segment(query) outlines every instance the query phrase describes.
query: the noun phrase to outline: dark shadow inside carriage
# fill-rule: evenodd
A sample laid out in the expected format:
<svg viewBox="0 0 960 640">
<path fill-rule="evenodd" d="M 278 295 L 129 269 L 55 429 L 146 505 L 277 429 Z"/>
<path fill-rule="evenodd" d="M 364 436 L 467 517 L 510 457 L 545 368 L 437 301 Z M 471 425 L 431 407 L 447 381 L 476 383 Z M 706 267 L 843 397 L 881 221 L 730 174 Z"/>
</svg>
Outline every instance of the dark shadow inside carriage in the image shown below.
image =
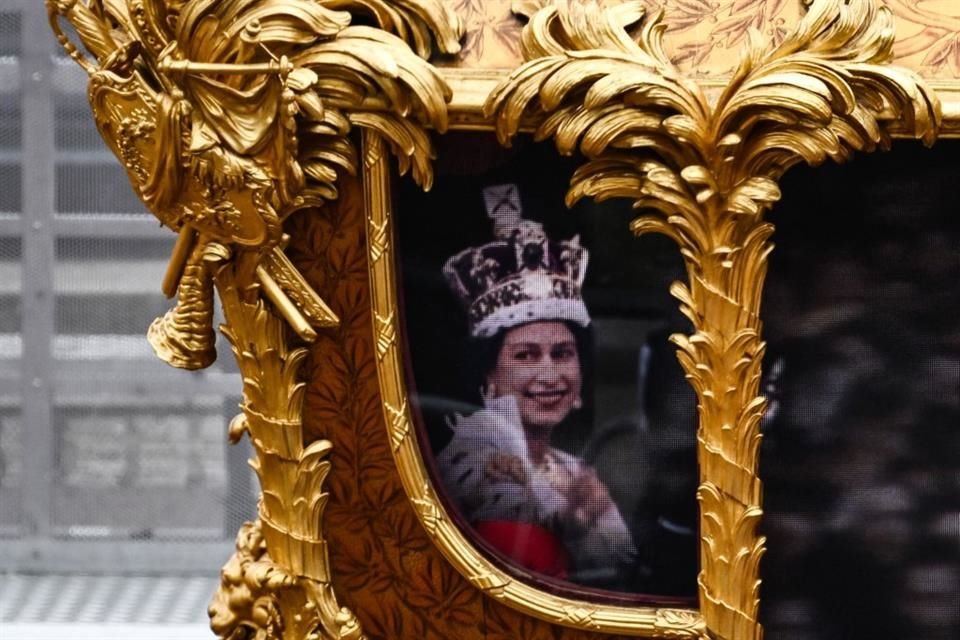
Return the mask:
<svg viewBox="0 0 960 640">
<path fill-rule="evenodd" d="M 960 324 L 960 223 L 957 216 L 957 178 L 960 174 L 960 144 L 945 140 L 930 151 L 915 143 L 896 142 L 892 153 L 858 157 L 851 165 L 795 169 L 782 183 L 783 199 L 770 217 L 777 227 L 764 305 L 765 333 L 768 344 L 766 391 L 774 400 L 765 424 L 760 468 L 765 487 L 763 532 L 768 536 L 768 551 L 761 565 L 763 621 L 770 637 L 794 639 L 917 638 L 936 640 L 960 637 Z"/>
</svg>

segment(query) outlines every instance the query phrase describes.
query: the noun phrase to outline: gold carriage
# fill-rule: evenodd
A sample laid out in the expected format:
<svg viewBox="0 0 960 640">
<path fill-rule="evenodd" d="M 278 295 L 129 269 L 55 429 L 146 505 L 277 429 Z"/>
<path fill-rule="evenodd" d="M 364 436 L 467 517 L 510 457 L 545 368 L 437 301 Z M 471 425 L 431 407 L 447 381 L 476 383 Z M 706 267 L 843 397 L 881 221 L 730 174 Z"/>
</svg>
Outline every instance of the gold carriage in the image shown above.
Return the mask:
<svg viewBox="0 0 960 640">
<path fill-rule="evenodd" d="M 595 638 L 626 635 L 656 638 L 760 638 L 763 495 L 759 465 L 761 432 L 774 400 L 760 310 L 774 227 L 765 217 L 781 198 L 780 181 L 789 167 L 849 160 L 855 153 L 887 149 L 894 137 L 933 142 L 960 129 L 955 42 L 960 16 L 905 0 L 744 0 L 716 3 L 674 0 L 453 0 L 47 0 L 52 26 L 65 49 L 89 74 L 89 98 L 98 127 L 148 209 L 178 238 L 161 288 L 177 305 L 151 326 L 148 338 L 158 357 L 177 367 L 197 370 L 213 362 L 215 293 L 242 377 L 242 412 L 230 424 L 230 439 L 250 438 L 261 491 L 258 519 L 243 526 L 210 608 L 213 631 L 224 638 Z M 463 320 L 447 302 L 440 268 L 458 249 L 485 241 L 484 197 L 539 217 L 549 232 L 592 242 L 591 308 L 598 334 L 593 379 L 607 384 L 591 400 L 593 423 L 616 423 L 615 398 L 637 385 L 635 359 L 617 360 L 625 340 L 643 330 L 644 303 L 668 315 L 662 292 L 676 299 L 686 322 L 671 338 L 697 413 L 682 429 L 691 475 L 682 502 L 699 515 L 683 529 L 694 545 L 675 563 L 664 549 L 637 574 L 683 572 L 688 579 L 678 591 L 639 577 L 615 587 L 524 563 L 480 533 L 441 479 L 442 418 L 468 412 L 447 393 Z M 605 480 L 609 494 L 643 510 L 640 463 L 653 435 L 621 440 L 613 428 L 594 449 L 593 465 L 617 470 Z M 672 245 L 638 245 L 634 237 L 654 233 L 670 238 Z M 669 266 L 645 271 L 638 265 L 653 254 Z"/>
</svg>

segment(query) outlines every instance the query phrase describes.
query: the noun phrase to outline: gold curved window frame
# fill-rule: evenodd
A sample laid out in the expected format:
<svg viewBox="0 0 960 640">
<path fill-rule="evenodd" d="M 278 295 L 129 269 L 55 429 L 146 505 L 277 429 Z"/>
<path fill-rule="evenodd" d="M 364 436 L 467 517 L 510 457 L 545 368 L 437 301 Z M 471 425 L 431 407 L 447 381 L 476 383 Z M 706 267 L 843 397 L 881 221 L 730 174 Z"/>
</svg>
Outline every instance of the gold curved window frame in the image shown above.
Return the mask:
<svg viewBox="0 0 960 640">
<path fill-rule="evenodd" d="M 355 640 L 365 636 L 358 616 L 340 602 L 370 603 L 344 591 L 332 566 L 329 532 L 347 524 L 326 517 L 335 433 L 310 441 L 303 426 L 306 346 L 344 323 L 287 256 L 284 224 L 295 211 L 349 209 L 363 195 L 363 220 L 351 233 L 366 233 L 372 332 L 382 408 L 397 472 L 420 524 L 453 568 L 486 597 L 468 604 L 501 621 L 511 637 L 539 637 L 550 625 L 525 628 L 531 617 L 576 629 L 571 637 L 593 638 L 599 633 L 669 638 L 760 639 L 758 564 L 765 545 L 756 528 L 763 511 L 756 455 L 765 402 L 758 389 L 763 350 L 760 303 L 772 228 L 762 216 L 779 199 L 778 179 L 793 164 L 847 160 L 853 153 L 887 147 L 892 137 L 960 136 L 960 81 L 924 81 L 914 72 L 890 66 L 895 28 L 880 0 L 801 0 L 808 11 L 777 46 L 756 41 L 726 79 L 706 81 L 679 70 L 664 52 L 660 18 L 644 12 L 647 0 L 498 0 L 529 17 L 516 68 L 493 70 L 433 66 L 428 60 L 460 50 L 465 24 L 443 0 L 246 0 L 234 2 L 143 0 L 46 0 L 52 27 L 65 50 L 89 75 L 89 96 L 98 127 L 148 209 L 179 236 L 161 288 L 177 305 L 152 325 L 147 336 L 158 356 L 174 366 L 198 370 L 214 359 L 213 293 L 218 290 L 226 321 L 222 328 L 236 356 L 243 382 L 242 412 L 230 425 L 230 438 L 250 437 L 262 493 L 258 519 L 243 526 L 210 608 L 213 630 L 222 637 Z M 392 240 L 389 155 L 424 188 L 431 186 L 432 137 L 449 129 L 488 131 L 506 145 L 521 129 L 587 160 L 572 178 L 568 199 L 629 197 L 645 212 L 630 225 L 634 233 L 660 232 L 675 240 L 685 260 L 688 279 L 670 288 L 692 325 L 691 335 L 674 337 L 680 360 L 698 396 L 701 527 L 699 610 L 612 606 L 557 596 L 508 575 L 480 553 L 448 517 L 431 484 L 415 437 L 402 372 Z M 402 616 L 384 616 L 379 635 L 406 635 Z M 928 21 L 915 0 L 889 0 L 894 10 Z M 432 589 L 456 585 L 442 570 Z M 432 561 L 417 550 L 420 571 Z M 355 146 L 355 130 L 363 130 L 362 150 Z"/>
<path fill-rule="evenodd" d="M 676 241 L 687 265 L 688 283 L 675 282 L 671 289 L 694 328 L 691 336 L 673 335 L 681 363 L 698 397 L 699 427 L 701 570 L 698 578 L 700 610 L 615 606 L 556 596 L 510 575 L 480 552 L 454 523 L 438 498 L 423 460 L 404 383 L 394 268 L 387 256 L 393 254 L 389 177 L 380 140 L 367 136 L 369 164 L 365 186 L 374 324 L 378 347 L 378 371 L 386 421 L 398 469 L 418 517 L 444 555 L 475 587 L 521 611 L 564 626 L 649 637 L 760 638 L 758 563 L 766 547 L 756 528 L 762 513 L 762 487 L 758 471 L 759 426 L 767 404 L 759 389 L 763 343 L 760 304 L 773 227 L 762 216 L 781 196 L 776 182 L 791 165 L 848 159 L 853 153 L 885 147 L 893 136 L 922 138 L 929 145 L 942 130 L 955 134 L 959 115 L 953 83 L 942 86 L 949 101 L 947 127 L 938 94 L 914 73 L 886 66 L 893 41 L 890 12 L 869 0 L 815 2 L 781 46 L 748 50 L 733 77 L 715 81 L 689 80 L 673 66 L 663 50 L 661 18 L 644 15 L 635 40 L 625 39 L 625 28 L 643 15 L 638 5 L 601 9 L 600 4 L 559 1 L 539 5 L 523 34 L 525 64 L 513 70 L 444 70 L 455 93 L 449 109 L 453 129 L 495 132 L 504 145 L 522 128 L 541 140 L 553 139 L 560 154 L 582 153 L 587 162 L 573 175 L 567 199 L 625 197 L 657 213 L 639 216 L 630 227 L 635 234 L 661 232 Z"/>
<path fill-rule="evenodd" d="M 391 201 L 391 169 L 383 142 L 374 134 L 367 134 L 364 139 L 365 155 L 368 159 L 364 189 L 368 225 L 367 233 L 371 283 L 371 299 L 377 348 L 377 368 L 387 428 L 398 470 L 413 507 L 430 537 L 454 567 L 476 587 L 491 597 L 546 621 L 584 629 L 657 638 L 699 638 L 704 630 L 703 620 L 696 610 L 678 608 L 610 605 L 556 595 L 513 576 L 479 550 L 471 539 L 459 528 L 438 497 L 424 460 L 403 374 L 405 357 L 402 346 L 396 269 L 393 258 L 397 250 L 392 237 L 392 212 L 397 210 Z"/>
</svg>

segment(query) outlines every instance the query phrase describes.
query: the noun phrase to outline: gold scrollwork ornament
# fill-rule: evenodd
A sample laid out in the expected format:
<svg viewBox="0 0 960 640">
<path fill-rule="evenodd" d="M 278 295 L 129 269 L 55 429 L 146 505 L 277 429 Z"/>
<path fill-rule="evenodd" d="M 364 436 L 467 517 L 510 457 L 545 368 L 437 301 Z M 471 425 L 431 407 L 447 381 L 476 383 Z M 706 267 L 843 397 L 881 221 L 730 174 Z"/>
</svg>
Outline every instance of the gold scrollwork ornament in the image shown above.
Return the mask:
<svg viewBox="0 0 960 640">
<path fill-rule="evenodd" d="M 435 47 L 448 54 L 457 51 L 462 30 L 459 20 L 437 0 L 229 0 L 46 0 L 51 26 L 68 54 L 89 74 L 88 97 L 101 135 L 126 169 L 136 193 L 162 224 L 179 233 L 161 288 L 169 297 L 178 296 L 177 306 L 152 325 L 147 336 L 157 355 L 173 366 L 190 369 L 206 367 L 214 360 L 213 292 L 219 290 L 226 322 L 222 329 L 235 353 L 244 382 L 242 413 L 230 426 L 231 439 L 248 433 L 256 453 L 252 463 L 262 487 L 258 521 L 244 525 L 210 608 L 212 627 L 221 637 L 294 640 L 357 639 L 363 635 L 355 615 L 338 605 L 331 584 L 322 516 L 328 497 L 322 486 L 330 469 L 328 440 L 305 443 L 302 428 L 303 385 L 300 368 L 307 351 L 291 344 L 314 341 L 318 330 L 337 325 L 338 319 L 286 257 L 282 224 L 291 213 L 336 199 L 339 176 L 357 173 L 359 160 L 351 135 L 355 128 L 376 131 L 418 184 L 430 187 L 432 147 L 426 128 L 445 131 L 450 90 L 426 59 Z M 81 42 L 75 45 L 60 26 L 65 19 Z M 353 25 L 353 14 L 362 14 L 367 24 Z"/>
<path fill-rule="evenodd" d="M 877 0 L 814 0 L 798 26 L 770 51 L 754 43 L 746 47 L 736 71 L 716 101 L 711 102 L 701 88 L 674 68 L 663 49 L 661 14 L 645 14 L 643 2 L 627 2 L 602 9 L 595 0 L 556 0 L 533 15 L 521 36 L 525 62 L 490 95 L 484 110 L 495 118 L 499 140 L 507 145 L 522 123 L 535 123 L 537 140 L 553 139 L 562 155 L 579 151 L 587 160 L 574 174 L 566 200 L 628 198 L 644 212 L 630 224 L 634 233 L 662 232 L 677 242 L 686 265 L 688 284 L 674 283 L 670 289 L 694 327 L 691 336 L 673 335 L 680 362 L 698 398 L 701 524 L 701 571 L 698 579 L 702 614 L 712 637 L 737 640 L 763 637 L 758 618 L 759 563 L 765 540 L 756 532 L 761 510 L 761 485 L 757 470 L 760 424 L 767 402 L 758 392 L 764 348 L 759 311 L 773 228 L 762 216 L 780 197 L 777 181 L 793 164 L 848 160 L 854 152 L 889 147 L 888 125 L 895 121 L 929 145 L 935 140 L 941 121 L 940 102 L 915 73 L 891 66 L 894 29 L 890 11 Z"/>
<path fill-rule="evenodd" d="M 336 318 L 283 256 L 282 222 L 293 212 L 337 198 L 338 176 L 358 171 L 357 153 L 349 134 L 356 127 L 380 131 L 400 161 L 401 172 L 411 171 L 416 182 L 430 187 L 432 147 L 424 127 L 445 131 L 450 89 L 421 55 L 429 55 L 434 41 L 443 52 L 456 51 L 460 28 L 458 19 L 435 0 L 421 0 L 393 5 L 374 0 L 237 0 L 232 2 L 140 0 L 95 1 L 47 0 L 52 27 L 66 50 L 90 75 L 88 94 L 99 131 L 125 167 L 136 192 L 162 223 L 180 234 L 161 288 L 170 297 L 179 294 L 179 304 L 150 328 L 149 339 L 158 355 L 173 366 L 191 369 L 206 367 L 214 360 L 211 275 L 201 261 L 207 243 L 216 242 L 230 248 L 246 296 L 253 297 L 252 288 L 261 289 L 304 341 L 313 341 L 316 329 L 336 324 Z M 380 28 L 353 24 L 350 10 L 373 16 Z M 60 28 L 62 18 L 71 23 L 83 46 L 79 49 Z"/>
</svg>

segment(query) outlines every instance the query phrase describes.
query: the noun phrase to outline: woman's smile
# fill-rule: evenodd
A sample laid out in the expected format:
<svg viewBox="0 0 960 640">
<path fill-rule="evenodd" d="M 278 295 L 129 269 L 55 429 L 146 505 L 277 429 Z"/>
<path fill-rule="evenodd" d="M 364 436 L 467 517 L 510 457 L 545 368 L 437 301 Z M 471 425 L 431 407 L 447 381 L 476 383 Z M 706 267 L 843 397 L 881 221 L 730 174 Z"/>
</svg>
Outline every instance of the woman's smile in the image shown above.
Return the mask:
<svg viewBox="0 0 960 640">
<path fill-rule="evenodd" d="M 544 405 L 553 405 L 564 399 L 568 392 L 567 390 L 552 390 L 550 391 L 531 391 L 526 393 L 525 395 Z"/>
<path fill-rule="evenodd" d="M 539 321 L 516 327 L 507 331 L 494 369 L 487 379 L 488 393 L 495 397 L 511 395 L 516 398 L 524 426 L 551 429 L 565 419 L 572 410 L 579 407 L 582 384 L 579 355 L 575 338 L 569 327 L 562 321 Z"/>
</svg>

